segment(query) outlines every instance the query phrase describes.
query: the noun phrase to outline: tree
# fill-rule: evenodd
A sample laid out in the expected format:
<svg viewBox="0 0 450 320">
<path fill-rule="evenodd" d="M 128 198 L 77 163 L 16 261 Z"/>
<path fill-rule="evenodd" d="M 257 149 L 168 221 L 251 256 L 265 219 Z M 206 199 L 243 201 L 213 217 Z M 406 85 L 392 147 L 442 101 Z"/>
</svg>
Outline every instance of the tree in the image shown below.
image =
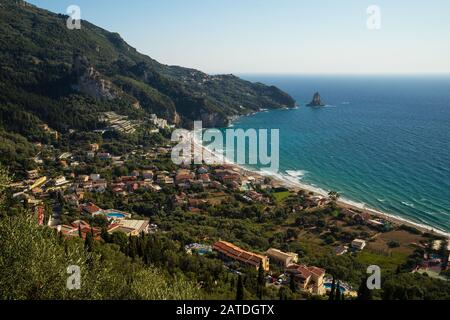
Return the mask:
<svg viewBox="0 0 450 320">
<path fill-rule="evenodd" d="M 5 206 L 5 191 L 8 187 L 11 181 L 11 180 L 6 169 L 4 169 L 0 164 L 0 210 L 2 213 Z"/>
<path fill-rule="evenodd" d="M 283 301 L 284 300 L 288 300 L 288 296 L 287 289 L 286 287 L 281 287 L 278 294 L 279 294 L 279 300 Z"/>
<path fill-rule="evenodd" d="M 98 300 L 147 299 L 175 299 L 190 300 L 199 298 L 198 288 L 183 277 L 172 277 L 166 276 L 164 271 L 151 267 L 143 267 L 139 264 L 133 262 L 113 246 L 99 244 L 92 253 L 86 253 L 80 240 L 67 238 L 62 244 L 54 231 L 47 227 L 39 226 L 33 218 L 21 213 L 17 216 L 0 218 L 0 250 L 1 254 L 0 265 L 0 300 Z M 68 266 L 79 266 L 81 273 L 81 290 L 67 290 Z"/>
<path fill-rule="evenodd" d="M 238 277 L 237 284 L 236 295 L 236 299 L 237 301 L 241 301 L 244 300 L 244 289 L 242 275 L 239 275 Z"/>
<path fill-rule="evenodd" d="M 341 300 L 341 296 L 340 281 L 338 280 L 336 281 L 335 290 L 335 296 L 334 300 L 336 301 L 340 301 Z"/>
<path fill-rule="evenodd" d="M 336 284 L 334 276 L 333 277 L 331 288 L 329 295 L 329 300 L 334 300 L 335 298 Z"/>
<path fill-rule="evenodd" d="M 331 201 L 335 202 L 340 198 L 340 194 L 338 192 L 334 191 L 330 191 L 328 195 Z"/>
<path fill-rule="evenodd" d="M 101 237 L 105 242 L 109 242 L 110 238 L 109 240 L 109 234 L 106 227 L 102 227 L 101 232 Z"/>
<path fill-rule="evenodd" d="M 85 250 L 89 253 L 93 252 L 93 243 L 94 241 L 92 232 L 88 232 L 86 235 L 86 237 L 84 245 Z"/>
<path fill-rule="evenodd" d="M 290 282 L 289 286 L 291 291 L 294 293 L 297 291 L 297 286 L 295 282 L 294 276 L 292 274 L 290 277 Z"/>
<path fill-rule="evenodd" d="M 259 268 L 258 268 L 257 287 L 257 294 L 259 299 L 261 300 L 262 298 L 265 285 L 265 274 L 262 262 L 261 261 Z"/>
<path fill-rule="evenodd" d="M 364 277 L 366 278 L 363 278 L 357 292 L 358 297 L 356 298 L 359 300 L 372 300 L 373 298 L 372 291 L 367 287 L 367 283 L 368 277 Z"/>
</svg>

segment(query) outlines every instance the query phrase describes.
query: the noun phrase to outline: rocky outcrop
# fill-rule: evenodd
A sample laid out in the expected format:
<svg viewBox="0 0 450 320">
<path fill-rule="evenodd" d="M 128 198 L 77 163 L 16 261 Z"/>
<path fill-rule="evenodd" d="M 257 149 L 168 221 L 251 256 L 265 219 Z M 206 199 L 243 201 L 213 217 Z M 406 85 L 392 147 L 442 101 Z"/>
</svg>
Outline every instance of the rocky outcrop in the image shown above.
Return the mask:
<svg viewBox="0 0 450 320">
<path fill-rule="evenodd" d="M 75 55 L 73 65 L 73 72 L 76 79 L 76 83 L 72 87 L 76 90 L 82 93 L 90 96 L 97 99 L 101 99 L 112 100 L 116 98 L 120 95 L 119 89 L 115 87 L 113 83 L 103 77 L 93 66 L 89 65 L 86 59 L 79 55 Z"/>
<path fill-rule="evenodd" d="M 321 97 L 319 93 L 320 92 L 316 92 L 312 100 L 307 106 L 310 107 L 322 107 L 326 105 L 321 101 Z"/>
</svg>

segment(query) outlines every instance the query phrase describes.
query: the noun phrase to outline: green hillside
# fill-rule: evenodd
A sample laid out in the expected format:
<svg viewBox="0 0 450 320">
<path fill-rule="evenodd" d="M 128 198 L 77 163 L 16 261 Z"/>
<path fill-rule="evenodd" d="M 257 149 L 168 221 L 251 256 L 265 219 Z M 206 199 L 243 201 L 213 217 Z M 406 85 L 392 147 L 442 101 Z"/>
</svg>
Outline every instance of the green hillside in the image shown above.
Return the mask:
<svg viewBox="0 0 450 320">
<path fill-rule="evenodd" d="M 31 140 L 39 140 L 41 134 L 39 125 L 45 123 L 62 134 L 70 129 L 90 130 L 98 127 L 97 113 L 103 111 L 120 110 L 122 114 L 137 118 L 154 113 L 180 126 L 189 127 L 193 120 L 203 120 L 206 127 L 226 125 L 230 116 L 249 113 L 264 108 L 294 107 L 294 99 L 277 88 L 248 82 L 231 75 L 211 76 L 196 70 L 161 64 L 131 47 L 116 33 L 111 33 L 83 20 L 81 30 L 69 30 L 66 26 L 67 16 L 49 12 L 20 1 L 0 0 L 0 126 L 6 131 L 20 134 Z"/>
</svg>

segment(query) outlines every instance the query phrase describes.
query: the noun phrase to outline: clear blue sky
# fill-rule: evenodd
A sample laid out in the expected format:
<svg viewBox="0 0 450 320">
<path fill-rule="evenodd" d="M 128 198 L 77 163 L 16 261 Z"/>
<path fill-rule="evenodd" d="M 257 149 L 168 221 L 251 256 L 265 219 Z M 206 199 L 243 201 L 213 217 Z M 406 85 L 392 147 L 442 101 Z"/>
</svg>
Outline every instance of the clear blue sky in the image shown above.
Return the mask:
<svg viewBox="0 0 450 320">
<path fill-rule="evenodd" d="M 405 0 L 236 0 L 93 0 L 29 0 L 34 4 L 55 12 L 65 13 L 69 5 L 80 5 L 82 17 L 108 30 L 118 32 L 129 44 L 163 63 L 197 68 L 210 73 L 298 73 L 303 74 L 404 73 L 450 73 L 450 0 L 409 1 Z M 381 30 L 371 31 L 366 27 L 368 6 L 377 4 L 381 10 Z"/>
</svg>

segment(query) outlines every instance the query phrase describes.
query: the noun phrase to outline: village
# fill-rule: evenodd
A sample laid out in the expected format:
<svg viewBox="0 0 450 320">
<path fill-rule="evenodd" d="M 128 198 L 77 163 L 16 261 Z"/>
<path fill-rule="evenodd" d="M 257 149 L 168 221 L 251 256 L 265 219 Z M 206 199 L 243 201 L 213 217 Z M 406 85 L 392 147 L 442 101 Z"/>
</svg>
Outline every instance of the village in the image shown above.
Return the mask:
<svg viewBox="0 0 450 320">
<path fill-rule="evenodd" d="M 38 168 L 27 171 L 27 178 L 12 184 L 12 198 L 24 204 L 35 214 L 38 224 L 49 226 L 66 237 L 78 237 L 85 239 L 90 233 L 95 240 L 102 241 L 102 233 L 122 233 L 129 237 L 135 237 L 145 234 L 164 232 L 151 218 L 118 208 L 104 207 L 93 200 L 97 197 L 111 198 L 117 203 L 130 201 L 144 193 L 156 194 L 160 193 L 171 194 L 171 207 L 192 214 L 203 214 L 206 208 L 226 203 L 230 197 L 237 199 L 241 207 L 257 205 L 268 213 L 282 203 L 293 214 L 325 210 L 336 201 L 334 193 L 327 197 L 299 190 L 290 190 L 275 180 L 230 164 L 216 165 L 190 165 L 174 166 L 170 164 L 171 145 L 167 144 L 149 148 L 137 147 L 125 154 L 111 154 L 98 143 L 92 143 L 84 150 L 74 150 L 59 152 L 52 148 L 50 152 L 43 146 L 40 154 L 47 154 L 46 158 L 38 155 L 35 159 Z M 186 253 L 203 255 L 213 253 L 214 257 L 223 261 L 225 267 L 231 272 L 239 274 L 236 264 L 256 269 L 262 267 L 266 275 L 267 285 L 278 287 L 295 285 L 301 291 L 309 294 L 323 296 L 330 291 L 334 279 L 324 268 L 304 263 L 297 253 L 283 251 L 273 247 L 262 253 L 244 249 L 226 239 L 218 239 L 204 243 L 200 241 L 186 246 Z M 331 248 L 336 256 L 361 252 L 379 235 L 395 229 L 390 222 L 355 209 L 345 208 L 340 211 L 341 220 L 350 222 L 368 231 L 358 233 L 366 237 L 356 237 L 343 241 Z M 415 267 L 414 272 L 434 272 L 438 278 L 441 270 L 448 268 L 448 258 L 430 253 L 423 257 L 423 261 Z M 353 297 L 357 294 L 350 284 L 341 282 L 340 286 L 347 296 Z M 310 231 L 318 228 L 312 222 L 309 226 L 308 215 L 298 222 Z M 123 170 L 129 162 L 135 164 L 132 170 Z M 433 243 L 435 252 L 439 251 L 441 244 Z M 159 123 L 164 128 L 167 123 Z M 292 198 L 297 193 L 300 198 Z M 330 245 L 338 241 L 330 240 Z M 52 163 L 50 171 L 48 162 Z M 336 223 L 341 224 L 339 218 Z"/>
</svg>

